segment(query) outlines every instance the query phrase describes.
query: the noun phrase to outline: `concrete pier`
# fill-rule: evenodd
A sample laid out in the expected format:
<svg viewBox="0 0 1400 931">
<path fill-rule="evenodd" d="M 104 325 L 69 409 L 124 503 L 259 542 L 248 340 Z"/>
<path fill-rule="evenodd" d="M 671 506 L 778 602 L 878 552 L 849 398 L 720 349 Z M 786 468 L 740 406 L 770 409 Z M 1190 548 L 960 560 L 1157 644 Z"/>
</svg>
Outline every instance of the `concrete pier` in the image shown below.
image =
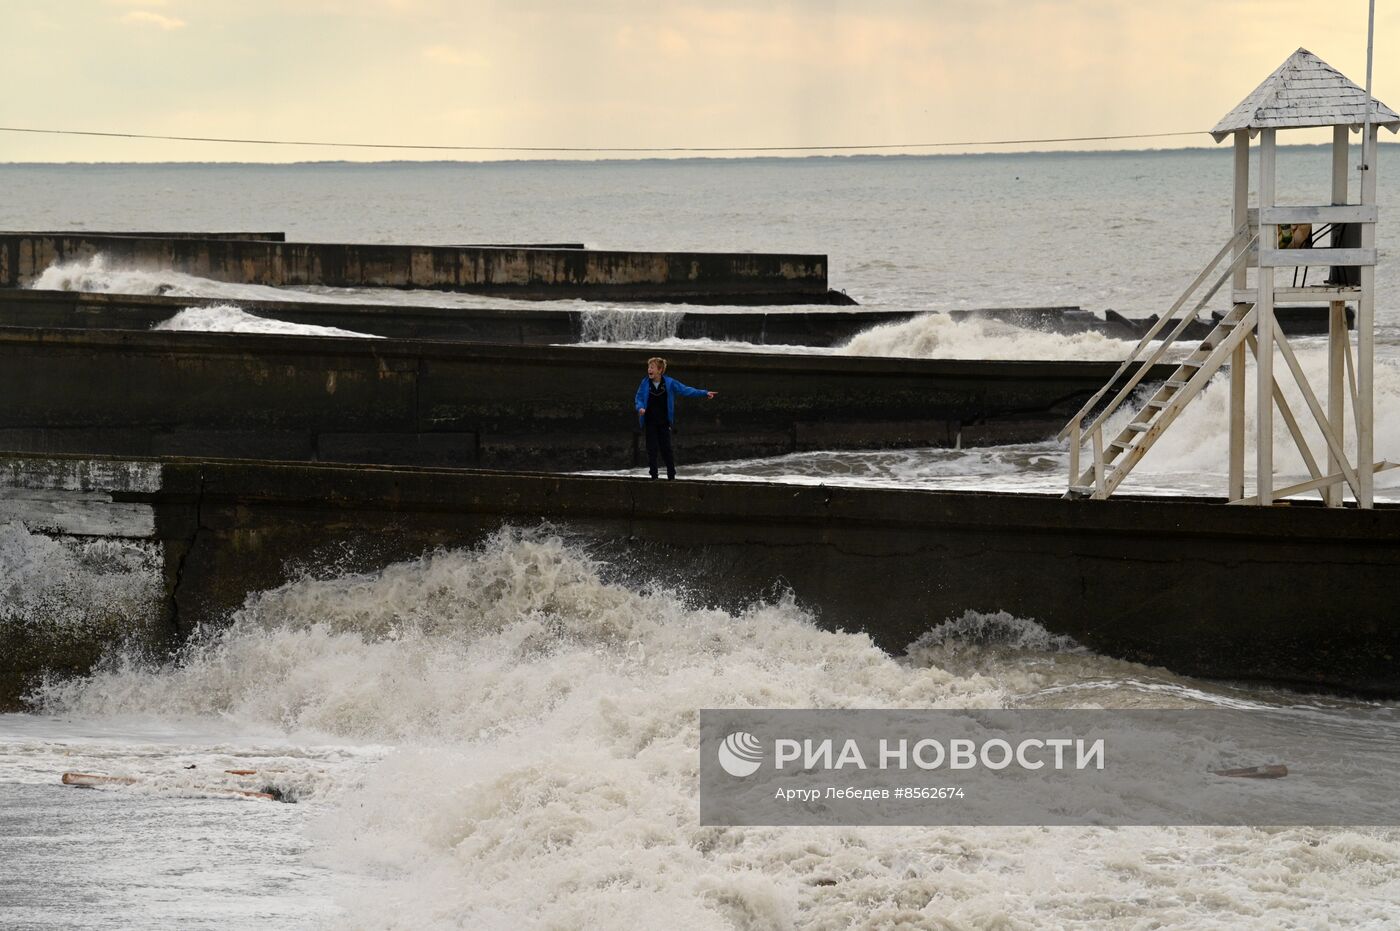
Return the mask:
<svg viewBox="0 0 1400 931">
<path fill-rule="evenodd" d="M 545 469 L 627 468 L 643 460 L 632 399 L 644 372 L 645 350 L 155 331 L 0 328 L 0 449 L 128 455 L 170 455 Z M 777 455 L 801 450 L 976 445 L 1045 440 L 1116 371 L 1115 362 L 995 362 L 712 352 L 671 352 L 671 373 L 685 383 L 722 392 L 715 401 L 678 401 L 676 444 L 682 463 Z M 1150 377 L 1164 379 L 1173 369 L 1164 365 Z"/>
<path fill-rule="evenodd" d="M 234 304 L 251 315 L 293 323 L 327 326 L 396 339 L 423 339 L 537 345 L 566 344 L 613 334 L 651 316 L 656 325 L 654 338 L 711 339 L 774 345 L 834 346 L 873 326 L 904 322 L 920 314 L 913 311 L 889 312 L 854 309 L 788 309 L 694 312 L 637 310 L 608 308 L 538 309 L 529 306 L 487 307 L 432 307 L 386 304 L 267 301 L 13 289 L 0 289 L 0 326 L 100 329 L 148 329 L 188 307 Z"/>
<path fill-rule="evenodd" d="M 0 287 L 27 287 L 50 265 L 104 255 L 115 266 L 171 270 L 227 282 L 280 286 L 388 287 L 456 290 L 521 299 L 575 298 L 617 301 L 684 302 L 702 304 L 786 304 L 851 302 L 827 286 L 827 261 L 824 255 L 581 250 L 573 248 L 537 248 L 315 243 L 295 243 L 227 238 L 207 239 L 121 235 L 0 233 Z"/>
<path fill-rule="evenodd" d="M 949 619 L 971 611 L 1008 611 L 1100 652 L 1197 676 L 1234 678 L 1395 698 L 1400 696 L 1400 626 L 1395 625 L 1391 583 L 1400 568 L 1400 509 L 1240 508 L 1191 499 L 1123 499 L 1093 504 L 1047 496 L 700 482 L 661 483 L 608 477 L 247 462 L 124 460 L 0 455 L 0 526 L 19 519 L 34 533 L 62 543 L 102 539 L 155 548 L 160 562 L 132 570 L 160 593 L 128 620 L 130 634 L 150 645 L 177 642 L 198 624 L 219 623 L 251 593 L 284 583 L 295 575 L 368 571 L 442 547 L 473 546 L 504 524 L 529 527 L 545 520 L 589 544 L 625 582 L 680 581 L 703 602 L 742 606 L 785 584 L 826 628 L 864 631 L 894 653 Z M 43 669 L 76 671 L 116 639 L 108 626 L 43 639 L 34 627 L 10 626 L 0 661 L 0 705 L 13 706 L 21 688 Z"/>
<path fill-rule="evenodd" d="M 0 231 L 0 236 L 45 237 L 64 237 L 75 236 L 108 238 L 117 237 L 130 237 L 148 239 L 208 239 L 221 240 L 268 241 L 285 242 L 286 232 L 276 231 L 251 232 L 247 231 L 213 232 L 205 231 L 109 231 L 78 229 L 52 231 Z"/>
</svg>

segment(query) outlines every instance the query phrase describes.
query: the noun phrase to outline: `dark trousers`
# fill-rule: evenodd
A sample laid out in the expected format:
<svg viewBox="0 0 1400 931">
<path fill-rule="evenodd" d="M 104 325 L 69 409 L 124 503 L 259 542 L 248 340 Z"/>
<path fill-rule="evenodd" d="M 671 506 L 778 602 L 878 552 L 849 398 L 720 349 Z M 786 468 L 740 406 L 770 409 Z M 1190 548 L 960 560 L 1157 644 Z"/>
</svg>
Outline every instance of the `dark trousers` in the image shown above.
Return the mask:
<svg viewBox="0 0 1400 931">
<path fill-rule="evenodd" d="M 648 421 L 645 425 L 646 441 L 649 469 L 652 478 L 658 478 L 658 451 L 666 466 L 668 479 L 675 479 L 675 464 L 671 441 L 671 432 L 670 425 Z"/>
</svg>

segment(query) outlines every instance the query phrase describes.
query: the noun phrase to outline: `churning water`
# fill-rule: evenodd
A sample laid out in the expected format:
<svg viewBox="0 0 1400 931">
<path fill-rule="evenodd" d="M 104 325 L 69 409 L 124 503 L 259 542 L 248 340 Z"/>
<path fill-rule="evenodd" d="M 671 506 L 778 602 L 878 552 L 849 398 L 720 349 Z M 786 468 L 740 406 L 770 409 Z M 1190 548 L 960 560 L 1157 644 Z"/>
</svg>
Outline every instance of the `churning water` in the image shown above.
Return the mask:
<svg viewBox="0 0 1400 931">
<path fill-rule="evenodd" d="M 627 583 L 582 540 L 522 527 L 473 550 L 437 552 L 372 574 L 308 578 L 251 598 L 226 629 L 201 634 L 175 663 L 118 651 L 92 676 L 39 688 L 29 714 L 0 716 L 0 925 L 19 927 L 684 927 L 689 928 L 1390 927 L 1400 915 L 1400 832 L 1378 829 L 1024 828 L 716 828 L 697 825 L 697 709 L 705 707 L 1269 707 L 1304 714 L 1383 706 L 1203 683 L 1096 655 L 1042 630 L 1033 619 L 966 613 L 896 659 L 861 635 L 820 630 L 804 607 L 782 599 L 724 612 L 665 588 Z M 291 239 L 432 242 L 583 241 L 594 247 L 828 252 L 833 285 L 882 310 L 1065 304 L 1144 315 L 1162 310 L 1228 233 L 1228 151 L 1124 154 L 470 165 L 144 166 L 1 166 L 0 227 L 39 229 L 284 228 Z M 978 450 L 806 455 L 689 470 L 746 479 L 1054 490 L 1063 482 L 1064 450 L 1039 444 Z M 984 358 L 1119 358 L 1128 345 L 937 317 L 862 335 L 838 352 Z M 111 580 L 113 561 L 144 556 L 66 548 L 16 526 L 0 528 L 0 596 L 35 606 L 143 596 Z M 1148 457 L 1130 489 L 1219 492 L 1224 459 L 1223 390 L 1213 386 Z M 289 292 L 89 263 L 51 272 L 49 286 L 219 297 L 227 306 L 194 327 L 248 327 L 240 299 L 347 299 L 344 291 Z M 597 307 L 592 340 L 666 346 L 677 315 L 712 309 Z M 1378 457 L 1400 455 L 1400 365 L 1387 347 L 1377 373 Z M 1298 202 L 1328 184 L 1322 149 L 1287 152 L 1282 180 Z M 136 782 L 86 791 L 57 784 L 65 769 L 130 776 Z M 379 290 L 354 299 L 470 305 L 481 298 Z M 1381 267 L 1383 335 L 1394 344 L 1396 270 Z M 274 789 L 294 805 L 227 794 Z M 1301 464 L 1280 440 L 1280 469 L 1303 471 Z M 1400 190 L 1382 170 L 1382 203 Z M 34 623 L 28 608 L 0 622 Z M 87 623 L 81 612 L 43 623 Z M 1300 341 L 1306 367 L 1322 358 Z"/>
<path fill-rule="evenodd" d="M 477 550 L 438 553 L 370 575 L 304 581 L 252 598 L 228 628 L 194 642 L 181 662 L 162 666 L 118 659 L 86 680 L 50 684 L 36 696 L 36 714 L 4 720 L 7 840 L 3 865 L 10 917 L 39 926 L 61 900 L 64 926 L 103 927 L 114 909 L 141 926 L 249 926 L 317 918 L 346 927 L 630 927 L 753 928 L 1118 926 L 1123 923 L 1210 927 L 1384 924 L 1400 891 L 1392 861 L 1400 833 L 1365 829 L 745 829 L 702 827 L 697 824 L 697 709 L 704 707 L 1289 707 L 1303 715 L 1335 704 L 1211 686 L 1093 655 L 1021 618 L 966 614 L 902 659 L 891 658 L 862 635 L 820 631 L 800 607 L 780 600 L 733 613 L 691 605 L 675 592 L 618 586 L 580 543 L 539 532 L 507 532 Z M 55 784 L 60 768 L 138 775 L 142 783 L 90 795 Z M 297 798 L 295 806 L 207 797 L 210 785 L 272 786 Z M 139 864 L 104 862 L 119 852 L 91 846 L 91 823 L 118 833 Z M 55 872 L 69 880 L 31 888 L 20 877 Z M 257 769 L 253 782 L 217 776 L 226 769 Z"/>
</svg>

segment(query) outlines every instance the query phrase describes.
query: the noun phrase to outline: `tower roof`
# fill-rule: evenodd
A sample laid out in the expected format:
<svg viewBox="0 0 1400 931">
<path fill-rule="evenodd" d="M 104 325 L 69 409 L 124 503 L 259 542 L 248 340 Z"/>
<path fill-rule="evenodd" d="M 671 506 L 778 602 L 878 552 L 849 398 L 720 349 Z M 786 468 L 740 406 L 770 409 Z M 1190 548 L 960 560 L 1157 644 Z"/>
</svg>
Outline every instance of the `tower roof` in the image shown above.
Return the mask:
<svg viewBox="0 0 1400 931">
<path fill-rule="evenodd" d="M 1233 131 L 1248 129 L 1317 127 L 1343 125 L 1362 125 L 1365 121 L 1366 92 L 1338 71 L 1307 50 L 1299 48 L 1235 108 L 1220 120 L 1211 132 L 1218 143 Z M 1400 130 L 1400 116 L 1373 97 L 1372 123 L 1388 127 L 1393 132 Z"/>
</svg>

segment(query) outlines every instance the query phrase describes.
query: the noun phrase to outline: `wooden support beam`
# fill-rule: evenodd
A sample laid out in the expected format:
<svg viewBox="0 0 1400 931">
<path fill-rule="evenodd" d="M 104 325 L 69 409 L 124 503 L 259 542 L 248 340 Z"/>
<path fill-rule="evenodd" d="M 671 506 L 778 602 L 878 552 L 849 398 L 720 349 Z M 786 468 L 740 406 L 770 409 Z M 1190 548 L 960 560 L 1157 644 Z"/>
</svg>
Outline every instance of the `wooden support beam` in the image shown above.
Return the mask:
<svg viewBox="0 0 1400 931">
<path fill-rule="evenodd" d="M 1338 436 L 1345 435 L 1345 391 L 1346 357 L 1348 353 L 1350 336 L 1347 325 L 1345 303 L 1333 301 L 1329 306 L 1328 379 L 1327 395 L 1328 421 L 1334 433 Z M 1342 507 L 1342 497 L 1341 488 L 1330 488 L 1325 500 L 1330 507 Z M 1328 473 L 1340 471 L 1341 463 L 1329 447 L 1328 454 Z"/>
<path fill-rule="evenodd" d="M 1094 461 L 1093 465 L 1096 496 L 1102 498 L 1105 492 L 1104 457 L 1103 431 L 1101 426 L 1092 432 L 1092 441 Z"/>
<path fill-rule="evenodd" d="M 1244 494 L 1246 376 L 1246 352 L 1242 342 L 1231 353 L 1230 373 L 1228 479 L 1227 499 L 1232 500 L 1242 498 Z M 1249 132 L 1241 129 L 1234 134 L 1234 175 L 1232 221 L 1236 229 L 1258 227 L 1257 212 L 1249 209 Z M 1248 289 L 1248 261 L 1237 264 L 1233 285 L 1232 302 L 1236 308 L 1243 304 L 1255 304 L 1257 300 L 1257 289 Z"/>
<path fill-rule="evenodd" d="M 1358 396 L 1355 411 L 1357 434 L 1357 463 L 1370 463 L 1374 457 L 1374 325 L 1375 268 L 1369 265 L 1361 267 L 1360 278 L 1362 291 L 1356 314 Z M 1379 127 L 1372 124 L 1362 140 L 1364 169 L 1361 178 L 1361 204 L 1371 206 L 1377 204 L 1377 147 Z M 1359 506 L 1368 509 L 1373 507 L 1373 473 L 1364 469 L 1357 497 Z M 1366 224 L 1361 227 L 1361 247 L 1375 252 L 1375 224 Z"/>
<path fill-rule="evenodd" d="M 1264 248 L 1260 246 L 1258 263 L 1260 267 L 1347 266 L 1369 267 L 1376 264 L 1376 248 L 1313 248 L 1291 249 Z M 1261 239 L 1261 243 L 1269 241 Z"/>
<path fill-rule="evenodd" d="M 1231 353 L 1229 416 L 1230 422 L 1228 491 L 1226 496 L 1233 501 L 1244 496 L 1244 488 L 1246 377 L 1246 349 L 1242 342 Z M 1232 221 L 1236 229 L 1243 227 L 1257 227 L 1257 212 L 1249 209 L 1249 132 L 1241 129 L 1234 134 L 1234 179 Z M 1234 293 L 1231 300 L 1234 305 L 1253 304 L 1257 301 L 1257 289 L 1248 289 L 1248 261 L 1237 264 L 1233 283 Z"/>
<path fill-rule="evenodd" d="M 1345 481 L 1343 474 L 1337 473 L 1319 478 L 1278 489 L 1275 493 L 1275 497 L 1287 497 L 1330 486 L 1339 484 Z M 1381 461 L 1373 464 L 1370 474 L 1397 468 L 1400 468 L 1400 463 Z M 1228 502 L 1229 504 L 1246 505 L 1253 505 L 1258 503 L 1257 495 Z"/>
<path fill-rule="evenodd" d="M 1345 344 L 1344 358 L 1349 386 L 1353 412 L 1358 411 L 1359 403 L 1356 374 L 1351 345 L 1349 339 Z"/>
<path fill-rule="evenodd" d="M 1243 229 L 1248 225 L 1257 225 L 1257 221 L 1250 221 L 1249 198 L 1249 133 L 1242 130 L 1234 133 L 1234 181 L 1232 219 L 1234 229 L 1238 231 Z M 1236 263 L 1232 285 L 1233 289 L 1245 289 L 1248 285 L 1248 262 Z M 1248 251 L 1249 247 L 1241 243 L 1232 257 L 1238 258 L 1241 250 Z M 1253 303 L 1254 298 L 1250 297 L 1247 302 Z M 1234 303 L 1242 303 L 1237 298 Z"/>
<path fill-rule="evenodd" d="M 1246 364 L 1245 346 L 1241 343 L 1232 351 L 1230 367 L 1230 388 L 1229 415 L 1230 419 L 1228 497 L 1232 501 L 1242 498 L 1244 494 Z"/>
<path fill-rule="evenodd" d="M 1258 300 L 1256 304 L 1256 330 L 1258 341 L 1256 373 L 1256 498 L 1262 506 L 1272 505 L 1273 441 L 1273 371 L 1275 319 L 1273 290 L 1274 268 L 1261 263 L 1258 272 Z M 1265 128 L 1261 131 L 1259 205 L 1261 211 L 1275 204 L 1275 185 L 1276 131 Z M 1262 223 L 1259 228 L 1259 242 L 1277 243 L 1277 226 Z"/>
<path fill-rule="evenodd" d="M 1348 464 L 1344 446 L 1340 438 L 1332 431 L 1325 412 L 1316 397 L 1286 335 L 1281 332 L 1275 334 L 1278 346 L 1319 428 L 1331 451 L 1340 461 L 1340 470 L 1347 478 L 1359 500 L 1360 489 L 1355 470 Z"/>
<path fill-rule="evenodd" d="M 1323 473 L 1320 468 L 1281 388 L 1276 381 L 1274 388 L 1274 397 L 1275 403 L 1289 430 L 1290 434 L 1304 461 L 1309 474 L 1314 479 L 1321 477 Z M 1257 355 L 1257 344 L 1252 335 L 1247 338 L 1250 349 Z"/>
<path fill-rule="evenodd" d="M 1344 301 L 1332 300 L 1329 305 L 1328 381 L 1327 398 L 1329 423 L 1337 436 L 1345 435 L 1345 354 L 1350 348 Z M 1331 203 L 1335 206 L 1348 205 L 1349 151 L 1348 127 L 1336 125 L 1333 129 Z M 1343 503 L 1343 490 L 1339 484 L 1326 487 L 1324 498 L 1329 507 L 1341 507 Z M 1367 219 L 1348 221 L 1339 219 L 1332 222 L 1375 222 L 1378 212 L 1373 204 L 1345 208 L 1361 211 Z M 1341 464 L 1329 447 L 1328 452 L 1328 474 L 1339 473 Z M 1332 231 L 1331 245 L 1339 248 L 1342 238 L 1342 228 L 1336 226 Z"/>
<path fill-rule="evenodd" d="M 1080 455 L 1082 442 L 1080 417 L 1076 417 L 1070 424 L 1069 445 L 1069 485 L 1071 491 L 1080 477 Z"/>
<path fill-rule="evenodd" d="M 1276 306 L 1283 303 L 1307 303 L 1328 302 L 1336 300 L 1345 301 L 1353 301 L 1359 298 L 1361 291 L 1360 286 L 1305 286 L 1305 287 L 1274 288 L 1274 301 Z M 1257 289 L 1237 289 L 1232 292 L 1233 303 L 1253 303 L 1257 301 Z"/>
<path fill-rule="evenodd" d="M 1341 220 L 1336 222 L 1376 222 L 1377 212 L 1373 205 L 1350 205 L 1348 196 L 1349 160 L 1349 145 L 1348 126 L 1334 126 L 1331 164 L 1332 173 L 1330 204 L 1335 207 L 1347 205 L 1368 213 L 1364 213 L 1365 218 L 1351 221 Z M 1335 233 L 1333 239 L 1334 245 L 1340 237 Z M 1281 221 L 1285 222 L 1310 222 L 1308 221 Z"/>
<path fill-rule="evenodd" d="M 1273 224 L 1312 223 L 1377 223 L 1378 208 L 1374 205 L 1345 205 L 1346 194 L 1343 190 L 1341 204 L 1330 206 L 1277 206 L 1260 210 L 1258 216 L 1262 222 Z"/>
</svg>

